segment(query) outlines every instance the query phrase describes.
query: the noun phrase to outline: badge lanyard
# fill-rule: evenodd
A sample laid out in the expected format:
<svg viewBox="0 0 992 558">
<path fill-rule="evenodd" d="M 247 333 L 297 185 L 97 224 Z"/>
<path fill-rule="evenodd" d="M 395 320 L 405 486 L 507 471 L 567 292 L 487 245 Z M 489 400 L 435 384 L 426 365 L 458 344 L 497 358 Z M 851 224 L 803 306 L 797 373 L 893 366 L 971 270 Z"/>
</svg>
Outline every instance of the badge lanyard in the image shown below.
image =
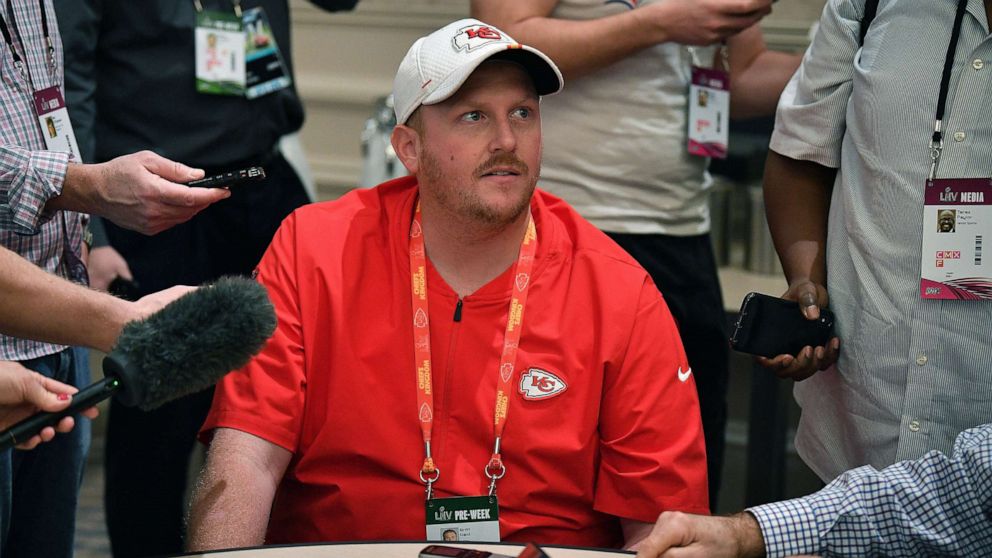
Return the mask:
<svg viewBox="0 0 992 558">
<path fill-rule="evenodd" d="M 27 48 L 17 26 L 13 13 L 12 0 L 6 0 L 6 17 L 0 17 L 0 31 L 11 53 L 14 65 L 23 78 L 28 82 L 32 81 L 26 58 L 22 58 L 15 47 L 12 35 L 6 21 L 7 17 L 11 18 L 9 23 L 23 48 Z M 57 73 L 54 44 L 50 35 L 46 10 L 43 0 L 39 0 L 39 4 L 43 34 L 47 51 L 46 61 L 51 79 L 56 82 Z"/>
<path fill-rule="evenodd" d="M 983 244 L 992 233 L 992 178 L 936 178 L 943 149 L 943 124 L 955 55 L 967 5 L 967 0 L 959 0 L 950 40 L 945 58 L 938 97 L 933 131 L 930 142 L 931 165 L 924 189 L 922 229 L 920 296 L 924 299 L 992 300 L 992 278 L 983 259 Z"/>
<path fill-rule="evenodd" d="M 50 82 L 56 84 L 42 90 L 34 91 L 34 83 L 27 60 L 27 46 L 19 30 L 13 12 L 12 0 L 5 2 L 6 17 L 0 17 L 0 32 L 10 51 L 15 68 L 33 93 L 34 106 L 41 128 L 42 137 L 48 150 L 69 152 L 76 161 L 81 161 L 79 151 L 61 92 L 58 85 L 60 81 L 57 69 L 54 44 L 50 33 L 44 0 L 39 0 L 39 7 Z M 88 276 L 85 264 L 72 250 L 68 242 L 69 236 L 65 212 L 60 215 L 63 242 L 62 249 L 62 256 L 68 278 L 73 281 L 84 285 L 88 284 Z M 25 51 L 23 57 L 17 50 L 12 36 L 16 36 Z M 7 18 L 10 18 L 10 29 L 7 24 Z"/>
<path fill-rule="evenodd" d="M 418 200 L 410 232 L 410 260 L 414 325 L 415 368 L 417 373 L 418 414 L 425 450 L 425 458 L 420 473 L 420 479 L 426 484 L 426 497 L 429 502 L 433 495 L 433 484 L 439 479 L 440 471 L 434 461 L 431 449 L 431 439 L 434 414 L 426 267 L 426 256 L 421 217 L 420 204 Z M 506 474 L 506 468 L 501 459 L 501 439 L 505 426 L 509 404 L 509 395 L 522 327 L 524 309 L 530 285 L 530 278 L 537 246 L 536 230 L 533 219 L 529 214 L 527 230 L 521 244 L 514 270 L 514 284 L 510 302 L 499 369 L 494 415 L 494 451 L 485 469 L 486 477 L 490 479 L 489 495 L 494 496 L 497 481 Z"/>
<path fill-rule="evenodd" d="M 932 164 L 929 174 L 928 181 L 934 180 L 942 151 L 943 147 L 943 135 L 942 124 L 949 87 L 951 73 L 957 45 L 968 0 L 959 0 L 950 41 L 945 58 L 937 104 L 934 129 L 930 144 Z"/>
<path fill-rule="evenodd" d="M 35 83 L 28 63 L 26 50 L 28 47 L 19 31 L 13 12 L 11 0 L 7 0 L 5 4 L 10 27 L 5 18 L 0 18 L 0 31 L 10 51 L 14 64 L 32 95 L 34 108 L 42 138 L 48 150 L 53 151 L 68 152 L 75 162 L 81 161 L 80 153 L 71 124 L 63 95 L 59 85 L 61 81 L 56 62 L 54 43 L 50 34 L 47 15 L 43 0 L 39 1 L 40 13 L 46 53 L 46 64 L 48 68 L 51 85 L 43 89 L 35 89 Z M 15 36 L 25 52 L 18 53 L 14 43 Z"/>
</svg>

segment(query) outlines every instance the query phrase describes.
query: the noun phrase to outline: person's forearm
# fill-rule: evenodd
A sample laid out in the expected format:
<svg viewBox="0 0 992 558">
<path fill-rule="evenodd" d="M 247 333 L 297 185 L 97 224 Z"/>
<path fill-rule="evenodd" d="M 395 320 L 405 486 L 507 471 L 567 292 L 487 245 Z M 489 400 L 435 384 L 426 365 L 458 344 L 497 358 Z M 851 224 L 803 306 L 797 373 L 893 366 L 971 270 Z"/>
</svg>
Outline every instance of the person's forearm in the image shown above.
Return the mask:
<svg viewBox="0 0 992 558">
<path fill-rule="evenodd" d="M 769 150 L 764 173 L 764 198 L 768 223 L 775 247 L 782 263 L 787 280 L 790 284 L 798 280 L 808 280 L 821 285 L 826 285 L 825 251 L 830 200 L 836 170 L 808 161 L 798 161 Z"/>
<path fill-rule="evenodd" d="M 768 50 L 760 26 L 756 24 L 727 40 L 726 45 L 730 69 L 730 100 L 731 118 L 751 118 L 773 114 L 783 89 L 798 67 L 802 59 L 801 55 Z M 721 62 L 718 57 L 713 64 L 719 66 Z M 716 56 L 721 57 L 719 50 Z"/>
<path fill-rule="evenodd" d="M 113 346 L 125 323 L 134 318 L 134 309 L 130 303 L 73 283 L 44 271 L 11 251 L 0 248 L 0 304 L 0 331 L 8 335 L 68 345 L 80 345 L 107 351 Z"/>
<path fill-rule="evenodd" d="M 49 200 L 46 205 L 46 210 L 68 210 L 86 213 L 97 213 L 100 196 L 97 190 L 100 183 L 97 166 L 77 163 L 70 163 L 67 168 L 62 190 L 60 195 Z"/>
<path fill-rule="evenodd" d="M 272 503 L 277 488 L 292 455 L 288 451 L 247 433 L 225 428 L 216 429 L 207 457 L 207 462 L 196 484 L 190 507 L 186 545 L 186 550 L 190 552 L 263 545 Z"/>
<path fill-rule="evenodd" d="M 800 498 L 757 506 L 748 510 L 757 517 L 773 555 L 820 554 L 843 550 L 844 555 L 934 556 L 939 555 L 974 556 L 986 554 L 992 529 L 989 517 L 991 484 L 992 426 L 987 424 L 958 435 L 953 457 L 934 451 L 916 460 L 899 462 L 879 471 L 868 465 L 845 472 L 820 491 Z"/>
<path fill-rule="evenodd" d="M 610 65 L 652 45 L 668 41 L 669 37 L 663 28 L 644 16 L 644 10 L 632 10 L 599 19 L 587 20 L 568 20 L 548 17 L 556 2 L 537 2 L 547 8 L 539 10 L 543 15 L 534 15 L 532 9 L 525 15 L 519 15 L 510 2 L 495 2 L 488 0 L 472 0 L 472 16 L 494 25 L 510 34 L 517 41 L 535 47 L 549 56 L 559 68 L 566 80 L 579 77 Z M 528 3 L 532 0 L 520 0 Z"/>
<path fill-rule="evenodd" d="M 254 473 L 249 466 L 238 460 L 231 460 L 225 471 L 214 467 L 205 468 L 197 483 L 190 508 L 186 546 L 186 551 L 191 552 L 258 546 L 263 545 L 269 516 L 269 506 L 259 505 L 255 497 L 257 493 L 253 488 L 233 489 L 234 483 L 240 484 L 243 480 L 252 478 Z"/>
<path fill-rule="evenodd" d="M 802 55 L 766 50 L 751 60 L 744 71 L 731 73 L 731 119 L 754 118 L 774 114 L 778 101 L 785 86 L 801 62 Z"/>
</svg>

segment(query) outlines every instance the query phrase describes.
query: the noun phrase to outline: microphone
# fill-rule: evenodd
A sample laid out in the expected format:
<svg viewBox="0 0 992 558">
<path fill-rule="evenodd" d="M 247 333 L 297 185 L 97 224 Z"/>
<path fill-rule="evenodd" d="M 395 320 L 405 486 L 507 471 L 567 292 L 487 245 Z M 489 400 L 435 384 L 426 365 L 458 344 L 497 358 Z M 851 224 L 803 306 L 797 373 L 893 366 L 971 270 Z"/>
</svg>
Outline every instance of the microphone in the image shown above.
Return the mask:
<svg viewBox="0 0 992 558">
<path fill-rule="evenodd" d="M 180 297 L 147 318 L 126 324 L 115 346 L 103 361 L 104 379 L 88 386 L 75 394 L 69 407 L 56 413 L 43 412 L 33 415 L 0 433 L 0 451 L 8 449 L 38 433 L 43 427 L 55 425 L 62 418 L 79 412 L 113 395 L 125 406 L 136 406 L 147 411 L 180 397 L 200 391 L 212 385 L 229 372 L 243 366 L 260 351 L 277 326 L 275 312 L 264 287 L 254 281 L 240 277 L 226 277 Z"/>
</svg>

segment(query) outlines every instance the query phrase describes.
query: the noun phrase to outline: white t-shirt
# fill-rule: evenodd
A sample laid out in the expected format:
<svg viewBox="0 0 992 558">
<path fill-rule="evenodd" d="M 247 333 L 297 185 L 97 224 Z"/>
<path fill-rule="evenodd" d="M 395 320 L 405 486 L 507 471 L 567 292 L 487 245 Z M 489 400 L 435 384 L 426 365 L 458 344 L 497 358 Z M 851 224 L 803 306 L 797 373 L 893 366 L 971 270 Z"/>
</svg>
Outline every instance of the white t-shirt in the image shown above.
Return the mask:
<svg viewBox="0 0 992 558">
<path fill-rule="evenodd" d="M 668 43 L 649 48 L 599 71 L 567 82 L 562 92 L 544 99 L 541 104 L 544 145 L 541 187 L 563 198 L 600 229 L 612 232 L 687 236 L 706 233 L 709 229 L 708 192 L 711 181 L 707 171 L 708 159 L 688 154 L 686 150 L 687 93 L 690 80 L 691 55 L 684 46 Z M 653 1 L 560 0 L 552 16 L 563 19 L 593 19 L 623 12 Z M 713 58 L 713 49 L 697 49 L 698 60 L 708 66 Z"/>
</svg>

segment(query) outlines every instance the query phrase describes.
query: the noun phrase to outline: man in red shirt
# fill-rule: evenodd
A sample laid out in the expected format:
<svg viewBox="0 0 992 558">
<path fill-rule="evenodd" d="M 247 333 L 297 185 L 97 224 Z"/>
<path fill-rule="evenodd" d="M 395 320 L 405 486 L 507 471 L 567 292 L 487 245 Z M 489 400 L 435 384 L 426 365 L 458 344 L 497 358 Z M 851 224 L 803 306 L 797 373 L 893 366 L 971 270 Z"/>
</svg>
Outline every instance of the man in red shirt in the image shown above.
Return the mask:
<svg viewBox="0 0 992 558">
<path fill-rule="evenodd" d="M 505 540 L 602 547 L 636 544 L 662 510 L 707 513 L 705 453 L 694 383 L 673 320 L 650 276 L 629 256 L 559 199 L 535 189 L 541 162 L 540 96 L 560 90 L 561 74 L 545 55 L 476 20 L 461 20 L 415 42 L 401 64 L 393 88 L 398 123 L 391 144 L 412 175 L 297 211 L 284 222 L 258 268 L 258 280 L 268 288 L 280 323 L 261 355 L 219 384 L 202 436 L 213 440 L 192 506 L 188 547 L 194 550 L 309 541 L 440 538 L 453 529 L 460 540 Z"/>
</svg>

